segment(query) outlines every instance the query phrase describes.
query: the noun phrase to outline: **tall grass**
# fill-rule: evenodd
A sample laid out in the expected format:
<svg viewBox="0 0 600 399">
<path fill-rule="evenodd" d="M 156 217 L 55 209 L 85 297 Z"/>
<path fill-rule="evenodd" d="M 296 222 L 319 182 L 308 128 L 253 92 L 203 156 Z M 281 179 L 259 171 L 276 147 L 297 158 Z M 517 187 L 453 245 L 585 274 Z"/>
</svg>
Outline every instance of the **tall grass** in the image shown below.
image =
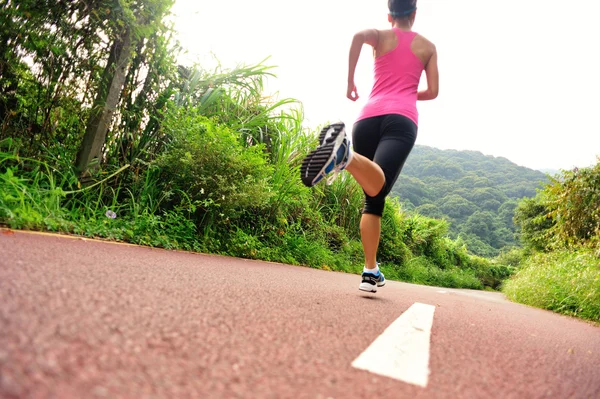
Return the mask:
<svg viewBox="0 0 600 399">
<path fill-rule="evenodd" d="M 404 268 L 397 269 L 395 275 L 397 279 L 417 284 L 437 286 L 453 288 L 483 289 L 484 286 L 481 280 L 477 278 L 476 274 L 471 269 L 462 269 L 456 266 L 446 269 L 441 269 L 434 264 L 431 259 L 425 256 L 418 256 L 409 260 Z M 391 273 L 389 277 L 395 277 Z"/>
<path fill-rule="evenodd" d="M 549 253 L 537 253 L 527 260 L 513 278 L 506 282 L 503 291 L 510 299 L 520 303 L 545 309 L 564 314 L 594 321 L 600 322 L 600 258 L 594 254 L 592 250 L 582 250 L 575 251 L 565 250 Z"/>
<path fill-rule="evenodd" d="M 116 240 L 174 249 L 201 249 L 196 240 L 196 228 L 185 216 L 185 210 L 181 207 L 175 210 L 159 213 L 152 212 L 152 200 L 147 198 L 143 192 L 135 192 L 128 188 L 121 186 L 112 187 L 109 183 L 118 175 L 124 171 L 125 167 L 105 176 L 96 184 L 86 187 L 78 187 L 76 172 L 66 164 L 60 171 L 41 161 L 20 157 L 13 152 L 0 152 L 0 223 L 15 229 L 43 230 Z"/>
<path fill-rule="evenodd" d="M 63 188 L 73 181 L 71 177 L 51 168 L 48 164 L 32 159 L 20 157 L 14 153 L 0 152 L 0 220 L 6 220 L 12 228 L 26 229 L 41 226 L 52 229 L 61 227 L 60 221 L 64 217 L 65 211 L 61 206 L 66 194 Z M 4 141 L 5 146 L 8 141 Z"/>
</svg>

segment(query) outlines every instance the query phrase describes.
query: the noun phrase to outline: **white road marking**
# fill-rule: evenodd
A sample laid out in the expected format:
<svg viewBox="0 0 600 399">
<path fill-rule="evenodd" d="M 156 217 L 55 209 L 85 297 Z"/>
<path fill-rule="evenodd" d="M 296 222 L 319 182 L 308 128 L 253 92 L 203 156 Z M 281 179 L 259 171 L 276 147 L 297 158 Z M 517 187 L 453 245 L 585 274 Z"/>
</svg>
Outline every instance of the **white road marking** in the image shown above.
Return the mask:
<svg viewBox="0 0 600 399">
<path fill-rule="evenodd" d="M 352 362 L 352 367 L 423 387 L 427 386 L 430 371 L 429 366 L 431 327 L 432 328 L 435 306 L 421 303 L 415 303 L 397 319 L 378 337 L 373 341 L 371 345 Z"/>
<path fill-rule="evenodd" d="M 439 292 L 437 293 L 445 294 L 448 292 L 446 291 L 441 290 L 436 292 Z"/>
</svg>

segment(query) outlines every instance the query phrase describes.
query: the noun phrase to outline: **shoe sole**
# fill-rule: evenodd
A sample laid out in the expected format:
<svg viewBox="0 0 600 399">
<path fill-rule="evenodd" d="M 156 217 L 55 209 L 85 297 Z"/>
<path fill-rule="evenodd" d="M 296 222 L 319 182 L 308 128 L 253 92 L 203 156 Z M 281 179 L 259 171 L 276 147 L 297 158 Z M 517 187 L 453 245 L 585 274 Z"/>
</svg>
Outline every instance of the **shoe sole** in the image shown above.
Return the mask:
<svg viewBox="0 0 600 399">
<path fill-rule="evenodd" d="M 340 134 L 344 129 L 334 129 L 333 133 L 325 127 L 321 133 L 324 137 L 324 143 L 306 156 L 302 163 L 300 171 L 303 184 L 308 187 L 312 187 L 322 179 L 315 181 L 322 174 L 324 178 L 324 170 L 333 160 L 338 149 L 341 145 L 345 137 L 345 134 Z"/>
<path fill-rule="evenodd" d="M 366 292 L 371 292 L 373 293 L 377 292 L 377 287 L 369 283 L 361 283 L 359 287 L 359 290 Z"/>
<path fill-rule="evenodd" d="M 372 292 L 377 292 L 377 288 L 376 287 L 381 287 L 385 286 L 386 282 L 385 279 L 382 283 L 378 282 L 374 287 L 372 284 L 368 283 L 361 283 L 359 287 L 359 288 L 361 291 Z"/>
<path fill-rule="evenodd" d="M 322 146 L 325 142 L 325 141 L 331 137 L 335 137 L 345 128 L 345 124 L 341 122 L 337 123 L 326 126 L 321 130 L 319 137 L 319 146 Z"/>
</svg>

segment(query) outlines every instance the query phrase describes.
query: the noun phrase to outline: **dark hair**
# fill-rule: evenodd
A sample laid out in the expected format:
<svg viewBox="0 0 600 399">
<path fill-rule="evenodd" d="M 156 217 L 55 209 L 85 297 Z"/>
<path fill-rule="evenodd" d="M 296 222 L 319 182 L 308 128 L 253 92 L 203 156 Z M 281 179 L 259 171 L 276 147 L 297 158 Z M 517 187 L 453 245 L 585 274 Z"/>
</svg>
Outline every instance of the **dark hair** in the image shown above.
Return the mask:
<svg viewBox="0 0 600 399">
<path fill-rule="evenodd" d="M 417 8 L 417 0 L 388 0 L 388 6 L 390 14 L 393 18 L 398 19 L 404 19 L 409 17 Z"/>
</svg>

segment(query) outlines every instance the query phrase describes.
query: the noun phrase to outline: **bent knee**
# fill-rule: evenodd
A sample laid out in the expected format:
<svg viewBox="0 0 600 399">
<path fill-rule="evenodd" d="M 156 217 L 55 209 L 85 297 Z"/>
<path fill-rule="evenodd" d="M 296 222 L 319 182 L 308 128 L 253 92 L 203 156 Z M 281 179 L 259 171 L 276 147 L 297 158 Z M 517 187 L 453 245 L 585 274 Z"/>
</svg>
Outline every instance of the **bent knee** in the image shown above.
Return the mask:
<svg viewBox="0 0 600 399">
<path fill-rule="evenodd" d="M 381 200 L 380 200 L 376 198 L 370 198 L 368 196 L 363 209 L 363 213 L 368 214 L 376 215 L 377 216 L 382 217 L 384 208 L 385 206 L 385 197 Z"/>
</svg>

